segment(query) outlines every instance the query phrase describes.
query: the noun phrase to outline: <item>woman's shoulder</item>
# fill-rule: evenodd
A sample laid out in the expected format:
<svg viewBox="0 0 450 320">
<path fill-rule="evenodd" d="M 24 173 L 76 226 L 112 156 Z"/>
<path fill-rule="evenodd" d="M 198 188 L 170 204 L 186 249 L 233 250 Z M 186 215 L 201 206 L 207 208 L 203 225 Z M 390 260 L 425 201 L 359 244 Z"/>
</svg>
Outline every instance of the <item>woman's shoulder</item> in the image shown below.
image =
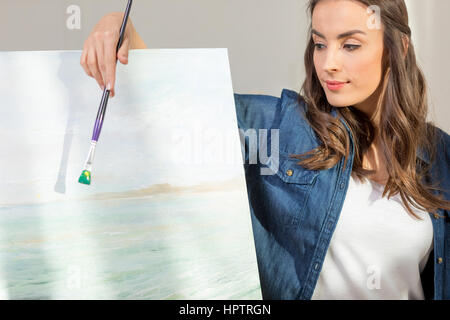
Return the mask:
<svg viewBox="0 0 450 320">
<path fill-rule="evenodd" d="M 437 138 L 438 140 L 441 144 L 443 148 L 446 148 L 446 151 L 449 152 L 450 150 L 450 136 L 447 132 L 440 128 L 436 126 L 433 127 L 436 129 L 437 134 Z"/>
<path fill-rule="evenodd" d="M 440 163 L 445 167 L 447 172 L 449 172 L 450 170 L 450 136 L 447 132 L 440 128 L 432 124 L 428 123 L 429 127 L 430 125 L 433 130 L 434 128 L 436 142 L 437 154 L 436 152 L 437 156 L 438 163 Z M 447 177 L 450 179 L 450 176 Z"/>
<path fill-rule="evenodd" d="M 248 94 L 234 93 L 235 102 L 245 107 L 270 108 L 274 108 L 280 106 L 280 102 L 288 102 L 293 103 L 298 102 L 302 103 L 304 101 L 303 97 L 296 92 L 292 90 L 288 89 L 282 89 L 280 97 L 264 94 Z"/>
<path fill-rule="evenodd" d="M 260 129 L 264 128 L 267 129 L 272 128 L 275 122 L 283 116 L 282 111 L 288 108 L 299 108 L 304 110 L 306 107 L 303 97 L 293 90 L 283 89 L 279 97 L 262 94 L 245 94 L 235 93 L 234 96 L 239 127 L 243 129 L 251 128 Z"/>
<path fill-rule="evenodd" d="M 433 139 L 432 143 L 433 142 L 436 147 L 437 155 L 442 156 L 448 160 L 450 160 L 450 135 L 445 131 L 441 128 L 430 122 L 427 122 L 427 126 L 428 134 L 427 132 L 428 139 Z M 428 162 L 429 160 L 429 156 L 426 152 L 423 155 Z M 432 133 L 432 136 L 429 136 L 429 133 Z"/>
</svg>

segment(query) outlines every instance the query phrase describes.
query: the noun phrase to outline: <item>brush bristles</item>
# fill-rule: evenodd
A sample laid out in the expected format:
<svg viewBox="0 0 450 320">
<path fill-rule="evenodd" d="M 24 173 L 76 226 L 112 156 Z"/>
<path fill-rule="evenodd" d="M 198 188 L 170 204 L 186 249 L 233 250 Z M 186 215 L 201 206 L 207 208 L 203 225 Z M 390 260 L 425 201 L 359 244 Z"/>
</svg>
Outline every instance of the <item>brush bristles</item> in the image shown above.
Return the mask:
<svg viewBox="0 0 450 320">
<path fill-rule="evenodd" d="M 90 185 L 91 183 L 91 172 L 87 170 L 83 170 L 83 171 L 79 178 L 78 182 L 83 184 Z"/>
</svg>

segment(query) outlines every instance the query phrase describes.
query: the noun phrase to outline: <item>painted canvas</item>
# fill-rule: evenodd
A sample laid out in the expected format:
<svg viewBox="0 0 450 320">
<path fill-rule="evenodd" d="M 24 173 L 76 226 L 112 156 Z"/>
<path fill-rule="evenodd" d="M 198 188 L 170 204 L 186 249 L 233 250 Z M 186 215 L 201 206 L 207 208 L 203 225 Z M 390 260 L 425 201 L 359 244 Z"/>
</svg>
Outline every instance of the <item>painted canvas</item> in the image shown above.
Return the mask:
<svg viewBox="0 0 450 320">
<path fill-rule="evenodd" d="M 92 170 L 92 182 L 90 186 L 77 183 L 90 145 L 93 127 L 102 92 L 95 80 L 86 76 L 79 63 L 81 51 L 0 52 L 0 147 L 0 299 L 260 299 L 261 295 L 242 160 L 227 49 L 150 49 L 131 51 L 128 65 L 117 65 L 116 96 L 109 100 Z"/>
</svg>

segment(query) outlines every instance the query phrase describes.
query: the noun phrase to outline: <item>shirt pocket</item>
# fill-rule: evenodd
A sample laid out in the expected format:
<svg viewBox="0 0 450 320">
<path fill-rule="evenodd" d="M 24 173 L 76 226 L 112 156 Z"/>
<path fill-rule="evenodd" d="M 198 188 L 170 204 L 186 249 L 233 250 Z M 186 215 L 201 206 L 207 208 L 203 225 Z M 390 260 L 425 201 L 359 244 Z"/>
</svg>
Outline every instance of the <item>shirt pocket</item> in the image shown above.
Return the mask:
<svg viewBox="0 0 450 320">
<path fill-rule="evenodd" d="M 275 196 L 280 210 L 276 212 L 280 223 L 286 227 L 296 227 L 300 225 L 305 213 L 310 196 L 316 181 L 319 174 L 319 170 L 309 170 L 297 164 L 300 160 L 292 158 L 285 154 L 280 153 L 278 167 L 274 160 L 269 167 L 273 175 L 270 179 L 273 190 L 277 190 Z"/>
</svg>

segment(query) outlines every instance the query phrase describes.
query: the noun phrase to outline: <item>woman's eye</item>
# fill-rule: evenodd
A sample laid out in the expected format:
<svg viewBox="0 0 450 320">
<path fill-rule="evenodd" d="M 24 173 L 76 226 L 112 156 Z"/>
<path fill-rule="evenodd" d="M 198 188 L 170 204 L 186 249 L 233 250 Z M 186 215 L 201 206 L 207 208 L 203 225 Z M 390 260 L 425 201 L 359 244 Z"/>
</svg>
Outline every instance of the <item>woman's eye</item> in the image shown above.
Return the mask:
<svg viewBox="0 0 450 320">
<path fill-rule="evenodd" d="M 348 49 L 348 51 L 353 51 L 361 47 L 361 45 L 357 45 L 347 44 L 343 46 L 345 47 L 344 48 Z M 315 43 L 317 44 L 314 44 L 315 49 L 319 51 L 323 49 L 326 46 L 324 45 L 319 43 Z"/>
<path fill-rule="evenodd" d="M 358 45 L 355 45 L 347 44 L 343 46 L 345 47 L 343 48 L 348 48 L 349 51 L 353 51 L 359 48 L 360 47 L 362 46 Z"/>
<path fill-rule="evenodd" d="M 323 46 L 323 44 L 317 43 L 315 44 L 314 45 L 316 50 L 320 50 L 323 48 L 319 46 Z"/>
</svg>

